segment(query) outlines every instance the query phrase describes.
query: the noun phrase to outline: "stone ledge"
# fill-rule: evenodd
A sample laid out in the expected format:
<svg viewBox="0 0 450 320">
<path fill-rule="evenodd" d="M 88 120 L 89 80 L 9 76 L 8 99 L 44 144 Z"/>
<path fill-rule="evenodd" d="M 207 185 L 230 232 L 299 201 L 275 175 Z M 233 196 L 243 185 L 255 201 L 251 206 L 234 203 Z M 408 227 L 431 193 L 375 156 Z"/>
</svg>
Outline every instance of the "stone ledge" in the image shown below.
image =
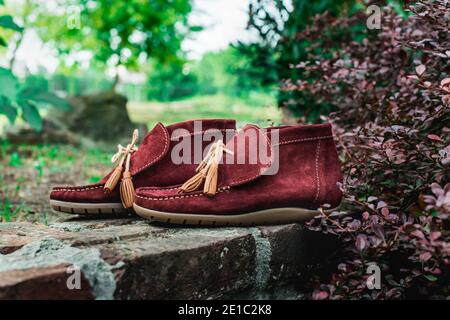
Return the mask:
<svg viewBox="0 0 450 320">
<path fill-rule="evenodd" d="M 44 268 L 19 269 L 2 272 L 0 279 L 0 299 L 33 299 L 52 298 L 79 299 L 93 299 L 92 288 L 86 279 L 82 274 L 80 284 L 81 290 L 68 290 L 66 285 L 67 281 L 67 275 L 66 271 L 69 265 L 57 265 Z M 41 292 L 45 289 L 45 293 Z"/>
<path fill-rule="evenodd" d="M 312 262 L 321 260 L 332 252 L 337 245 L 333 238 L 305 230 L 297 224 L 246 228 L 171 228 L 134 219 L 119 219 L 115 220 L 91 220 L 57 223 L 49 226 L 35 225 L 28 223 L 0 223 L 0 299 L 34 298 L 47 299 L 199 299 L 222 298 L 267 298 L 271 297 L 294 298 L 302 297 L 300 291 L 291 289 L 296 280 L 307 275 L 303 273 Z M 69 290 L 66 284 L 72 273 L 67 270 L 68 265 L 79 269 L 81 274 L 81 289 Z"/>
</svg>

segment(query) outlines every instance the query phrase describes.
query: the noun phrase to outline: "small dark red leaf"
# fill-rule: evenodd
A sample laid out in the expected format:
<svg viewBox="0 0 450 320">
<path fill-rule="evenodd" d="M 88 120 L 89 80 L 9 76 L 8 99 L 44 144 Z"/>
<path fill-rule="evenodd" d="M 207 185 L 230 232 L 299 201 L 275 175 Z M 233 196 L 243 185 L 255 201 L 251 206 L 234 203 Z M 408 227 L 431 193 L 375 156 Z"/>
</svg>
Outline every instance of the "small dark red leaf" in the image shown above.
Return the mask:
<svg viewBox="0 0 450 320">
<path fill-rule="evenodd" d="M 428 136 L 427 134 L 428 139 L 429 139 L 433 141 L 437 141 L 442 142 L 443 140 L 437 135 L 433 134 L 429 134 Z"/>
</svg>

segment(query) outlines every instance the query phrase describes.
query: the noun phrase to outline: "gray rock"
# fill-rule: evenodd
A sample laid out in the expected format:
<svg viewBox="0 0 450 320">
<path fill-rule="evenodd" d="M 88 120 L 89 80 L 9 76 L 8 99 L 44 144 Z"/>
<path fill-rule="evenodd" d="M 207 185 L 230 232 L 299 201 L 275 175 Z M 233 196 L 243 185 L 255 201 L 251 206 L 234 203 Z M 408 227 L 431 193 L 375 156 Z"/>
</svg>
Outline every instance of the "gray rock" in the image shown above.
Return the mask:
<svg viewBox="0 0 450 320">
<path fill-rule="evenodd" d="M 269 298 L 298 299 L 302 297 L 301 280 L 310 277 L 307 272 L 309 265 L 323 260 L 337 247 L 335 239 L 305 230 L 297 224 L 248 228 L 174 228 L 128 218 L 129 219 L 73 221 L 55 224 L 49 227 L 27 223 L 8 223 L 0 224 L 0 274 L 0 298 L 34 298 L 49 299 L 56 298 L 79 299 L 160 299 Z M 75 292 L 64 285 L 70 275 L 66 273 L 67 266 L 78 266 L 82 272 L 83 289 Z M 36 290 L 44 285 L 45 290 Z"/>
<path fill-rule="evenodd" d="M 87 137 L 95 141 L 118 142 L 126 137 L 130 137 L 136 125 L 132 123 L 128 115 L 126 107 L 127 99 L 123 96 L 111 91 L 105 91 L 84 96 L 78 96 L 70 98 L 69 101 L 73 107 L 70 112 L 61 112 L 53 114 L 57 117 L 59 122 L 64 124 L 70 131 L 82 136 Z"/>
</svg>

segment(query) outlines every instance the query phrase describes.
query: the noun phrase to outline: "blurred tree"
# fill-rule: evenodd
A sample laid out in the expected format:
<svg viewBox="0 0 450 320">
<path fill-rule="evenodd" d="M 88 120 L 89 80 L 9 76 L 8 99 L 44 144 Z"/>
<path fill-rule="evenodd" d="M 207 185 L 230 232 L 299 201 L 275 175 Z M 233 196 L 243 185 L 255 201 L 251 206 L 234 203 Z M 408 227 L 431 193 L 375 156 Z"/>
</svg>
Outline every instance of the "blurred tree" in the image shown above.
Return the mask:
<svg viewBox="0 0 450 320">
<path fill-rule="evenodd" d="M 4 5 L 5 5 L 4 0 L 0 0 L 0 13 L 1 11 L 0 18 L 0 46 L 6 47 L 8 43 L 8 40 L 18 32 L 22 34 L 23 27 L 18 25 L 14 20 L 12 16 Z"/>
<path fill-rule="evenodd" d="M 69 104 L 64 100 L 49 91 L 45 88 L 39 86 L 35 86 L 28 83 L 21 83 L 19 79 L 14 75 L 10 69 L 0 67 L 0 100 L 0 113 L 6 116 L 11 123 L 15 122 L 16 118 L 20 115 L 22 119 L 26 122 L 35 130 L 39 131 L 42 127 L 42 119 L 38 110 L 41 107 L 45 107 L 51 105 L 65 110 L 69 110 Z M 20 33 L 16 47 L 18 47 L 22 38 L 23 28 L 16 23 L 11 15 L 0 15 L 0 45 L 7 46 L 7 40 L 4 38 L 11 39 L 14 32 Z M 0 7 L 3 11 L 4 0 L 0 0 Z M 14 64 L 14 53 L 10 65 Z"/>
<path fill-rule="evenodd" d="M 4 32 L 5 38 L 10 47 L 12 47 L 10 60 L 9 61 L 9 69 L 14 70 L 14 67 L 16 59 L 16 55 L 21 45 L 25 35 L 25 31 L 32 27 L 34 19 L 32 12 L 37 9 L 38 5 L 37 3 L 33 2 L 33 0 L 23 0 L 20 6 L 8 6 L 8 12 L 20 23 L 11 29 L 15 32 L 8 31 Z"/>
<path fill-rule="evenodd" d="M 62 59 L 67 58 L 67 61 L 76 61 L 77 54 L 84 53 L 92 56 L 95 63 L 103 67 L 112 67 L 115 71 L 116 79 L 113 90 L 118 82 L 118 71 L 121 66 L 131 70 L 136 70 L 150 58 L 154 59 L 164 64 L 179 59 L 181 52 L 180 48 L 181 42 L 188 33 L 200 29 L 197 27 L 189 26 L 187 17 L 192 8 L 189 0 L 130 0 L 126 1 L 118 0 L 57 0 L 52 3 L 52 10 L 40 10 L 36 25 L 39 35 L 44 41 L 53 43 Z"/>
<path fill-rule="evenodd" d="M 253 70 L 247 66 L 251 63 L 248 56 L 243 54 L 232 45 L 227 48 L 216 52 L 209 52 L 204 54 L 200 60 L 196 61 L 184 61 L 181 59 L 162 65 L 155 61 L 150 64 L 149 71 L 148 87 L 147 97 L 151 100 L 155 100 L 168 101 L 198 94 L 201 95 L 209 95 L 219 93 L 230 96 L 244 96 L 256 89 L 260 89 L 261 86 L 259 82 L 255 81 L 253 76 L 249 75 Z"/>
<path fill-rule="evenodd" d="M 237 77 L 233 73 L 235 66 L 240 62 L 234 51 L 235 51 L 231 46 L 226 49 L 215 52 L 209 52 L 203 55 L 202 59 L 193 63 L 192 68 L 192 72 L 195 74 L 198 81 L 199 90 L 201 94 L 213 94 L 220 92 L 227 94 L 235 94 L 237 82 L 236 84 Z"/>
<path fill-rule="evenodd" d="M 151 66 L 148 78 L 148 83 L 147 98 L 151 100 L 168 101 L 194 95 L 198 92 L 197 77 L 191 72 L 190 72 L 188 64 L 184 61 L 180 60 L 176 60 L 169 63 L 161 64 L 154 61 Z"/>
<path fill-rule="evenodd" d="M 309 25 L 316 14 L 327 11 L 331 16 L 347 15 L 363 5 L 362 1 L 352 0 L 319 0 L 315 1 L 299 0 L 251 0 L 249 6 L 249 15 L 248 28 L 258 31 L 259 37 L 259 42 L 249 44 L 239 43 L 237 47 L 242 53 L 247 55 L 252 61 L 249 74 L 264 85 L 275 84 L 284 79 L 300 79 L 301 71 L 290 66 L 305 59 L 305 48 L 311 44 L 306 41 L 300 41 L 296 36 Z M 302 94 L 297 92 L 293 93 L 280 91 L 278 99 L 279 106 L 285 106 L 294 101 L 299 101 L 291 95 Z M 301 115 L 305 106 L 293 106 Z"/>
<path fill-rule="evenodd" d="M 238 80 L 240 84 L 246 87 L 250 86 L 252 89 L 261 87 L 269 87 L 277 85 L 279 77 L 277 67 L 278 54 L 274 47 L 260 43 L 246 43 L 238 42 L 234 47 L 242 62 L 234 68 L 235 75 L 238 75 Z"/>
<path fill-rule="evenodd" d="M 192 68 L 192 73 L 194 73 L 198 81 L 199 93 L 204 94 L 213 94 L 219 92 L 229 95 L 240 96 L 248 94 L 251 91 L 261 88 L 261 83 L 255 79 L 258 77 L 254 75 L 255 68 L 250 67 L 252 61 L 248 54 L 243 54 L 240 50 L 233 46 L 229 46 L 228 48 L 217 52 L 210 52 L 205 54 L 202 59 L 193 63 Z"/>
</svg>

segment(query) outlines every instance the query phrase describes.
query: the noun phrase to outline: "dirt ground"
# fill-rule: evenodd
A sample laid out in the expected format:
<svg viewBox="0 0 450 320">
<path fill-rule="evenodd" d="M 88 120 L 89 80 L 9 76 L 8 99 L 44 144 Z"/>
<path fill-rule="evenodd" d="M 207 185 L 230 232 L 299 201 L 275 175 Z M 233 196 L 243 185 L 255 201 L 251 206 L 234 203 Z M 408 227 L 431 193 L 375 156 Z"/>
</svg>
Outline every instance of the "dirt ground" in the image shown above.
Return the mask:
<svg viewBox="0 0 450 320">
<path fill-rule="evenodd" d="M 27 146 L 29 145 L 14 146 L 3 143 L 0 156 L 0 222 L 15 221 L 28 221 L 46 224 L 54 222 L 58 222 L 72 218 L 73 216 L 53 211 L 49 205 L 49 194 L 53 186 L 62 185 L 77 185 L 95 183 L 111 170 L 112 166 L 108 160 L 115 150 L 111 149 L 111 154 L 105 151 L 89 150 L 63 145 Z"/>
</svg>

